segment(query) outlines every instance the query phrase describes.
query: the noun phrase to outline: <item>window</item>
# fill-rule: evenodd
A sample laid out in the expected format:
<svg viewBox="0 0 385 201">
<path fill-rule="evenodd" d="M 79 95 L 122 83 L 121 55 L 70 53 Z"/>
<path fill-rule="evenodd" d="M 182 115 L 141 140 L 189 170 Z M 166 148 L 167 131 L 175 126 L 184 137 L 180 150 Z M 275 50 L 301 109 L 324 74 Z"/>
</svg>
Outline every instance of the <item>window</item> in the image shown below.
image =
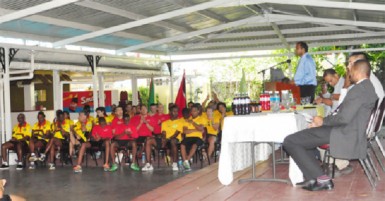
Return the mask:
<svg viewBox="0 0 385 201">
<path fill-rule="evenodd" d="M 46 90 L 44 89 L 40 89 L 42 90 L 35 90 L 35 95 L 37 102 L 46 102 L 47 100 L 46 94 Z"/>
</svg>

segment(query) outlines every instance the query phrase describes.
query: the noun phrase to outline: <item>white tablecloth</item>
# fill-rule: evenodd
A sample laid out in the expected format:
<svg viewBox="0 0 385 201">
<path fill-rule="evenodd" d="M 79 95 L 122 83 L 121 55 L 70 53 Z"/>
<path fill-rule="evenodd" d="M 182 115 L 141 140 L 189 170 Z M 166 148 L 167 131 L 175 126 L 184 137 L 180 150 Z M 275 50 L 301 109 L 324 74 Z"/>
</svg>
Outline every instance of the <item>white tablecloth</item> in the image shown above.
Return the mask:
<svg viewBox="0 0 385 201">
<path fill-rule="evenodd" d="M 271 142 L 282 143 L 285 137 L 298 131 L 306 128 L 307 124 L 303 116 L 292 113 L 259 113 L 246 116 L 236 116 L 226 117 L 224 121 L 224 127 L 222 133 L 222 141 L 220 158 L 219 162 L 218 177 L 220 182 L 225 185 L 229 185 L 233 180 L 233 172 L 239 171 L 251 166 L 251 147 L 250 143 L 241 143 L 244 142 Z M 265 144 L 261 144 L 256 147 L 255 151 L 256 161 L 265 160 L 268 158 L 272 151 L 269 145 Z M 316 109 L 312 110 L 306 110 L 306 112 L 314 117 L 317 113 Z M 293 166 L 296 177 L 299 177 L 298 173 L 299 169 Z"/>
</svg>

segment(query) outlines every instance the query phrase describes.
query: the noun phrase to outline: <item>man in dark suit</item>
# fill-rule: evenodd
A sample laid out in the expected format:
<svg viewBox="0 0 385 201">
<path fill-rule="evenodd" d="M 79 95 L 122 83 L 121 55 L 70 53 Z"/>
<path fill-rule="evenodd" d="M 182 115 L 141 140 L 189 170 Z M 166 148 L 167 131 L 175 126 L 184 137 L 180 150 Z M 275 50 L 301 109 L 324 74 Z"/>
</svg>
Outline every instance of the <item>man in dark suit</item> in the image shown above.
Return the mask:
<svg viewBox="0 0 385 201">
<path fill-rule="evenodd" d="M 324 144 L 330 144 L 331 155 L 336 158 L 347 159 L 362 159 L 366 157 L 367 144 L 365 132 L 371 112 L 375 105 L 377 98 L 374 88 L 369 79 L 370 73 L 370 64 L 364 60 L 359 60 L 354 63 L 350 76 L 355 85 L 347 94 L 344 100 L 334 113 L 324 118 L 320 117 L 314 117 L 309 129 L 302 130 L 286 137 L 284 141 L 283 146 L 300 168 L 305 178 L 301 185 L 304 189 L 312 191 L 325 190 L 330 190 L 335 187 L 330 177 L 324 174 L 319 164 L 314 155 L 314 149 Z"/>
</svg>

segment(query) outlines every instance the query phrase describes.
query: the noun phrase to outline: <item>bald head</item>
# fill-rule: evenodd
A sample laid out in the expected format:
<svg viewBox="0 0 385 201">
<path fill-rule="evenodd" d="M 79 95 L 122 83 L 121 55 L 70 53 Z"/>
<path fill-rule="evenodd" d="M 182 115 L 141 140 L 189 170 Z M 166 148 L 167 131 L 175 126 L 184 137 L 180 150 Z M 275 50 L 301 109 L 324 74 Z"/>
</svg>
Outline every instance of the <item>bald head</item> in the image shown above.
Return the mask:
<svg viewBox="0 0 385 201">
<path fill-rule="evenodd" d="M 348 66 L 347 66 L 350 71 L 352 67 L 355 62 L 359 60 L 367 60 L 367 61 L 369 60 L 367 54 L 366 54 L 363 52 L 355 52 L 351 54 L 348 59 Z"/>
<path fill-rule="evenodd" d="M 370 63 L 366 60 L 358 60 L 354 62 L 352 66 L 350 76 L 351 76 L 351 80 L 355 83 L 363 79 L 369 78 L 370 77 L 371 67 Z"/>
</svg>

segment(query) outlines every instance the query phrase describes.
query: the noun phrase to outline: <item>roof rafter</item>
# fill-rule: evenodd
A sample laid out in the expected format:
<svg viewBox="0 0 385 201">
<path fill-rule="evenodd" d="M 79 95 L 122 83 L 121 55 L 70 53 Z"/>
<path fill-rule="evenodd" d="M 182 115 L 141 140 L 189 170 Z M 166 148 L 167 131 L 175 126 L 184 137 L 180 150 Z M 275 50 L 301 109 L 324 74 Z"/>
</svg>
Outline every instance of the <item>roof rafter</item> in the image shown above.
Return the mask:
<svg viewBox="0 0 385 201">
<path fill-rule="evenodd" d="M 221 7 L 237 6 L 242 5 L 251 5 L 267 3 L 276 4 L 292 5 L 309 6 L 319 7 L 330 8 L 351 9 L 362 10 L 381 11 L 385 11 L 385 5 L 383 4 L 366 3 L 350 2 L 333 1 L 323 0 L 242 0 L 244 1 L 233 2 L 226 4 L 224 4 L 217 7 Z"/>
<path fill-rule="evenodd" d="M 113 7 L 96 2 L 92 2 L 88 0 L 84 1 L 83 1 L 75 3 L 77 5 L 108 13 L 119 16 L 134 20 L 138 20 L 147 18 L 147 16 L 142 15 L 138 14 L 125 10 Z M 159 21 L 161 22 L 152 23 L 152 25 L 174 30 L 181 32 L 188 32 L 193 30 L 189 28 L 188 28 L 168 22 L 164 21 Z"/>
<path fill-rule="evenodd" d="M 198 11 L 200 10 L 204 10 L 208 8 L 214 7 L 229 1 L 230 0 L 216 0 L 208 2 L 177 10 L 168 12 L 154 16 L 131 22 L 111 27 L 90 33 L 77 36 L 59 41 L 54 43 L 54 47 L 59 47 L 68 44 L 74 43 L 96 37 L 120 31 L 129 29 L 135 27 L 141 26 L 147 24 L 161 21 L 175 17 Z"/>
<path fill-rule="evenodd" d="M 307 41 L 307 42 L 311 41 L 332 40 L 355 38 L 376 37 L 377 37 L 385 35 L 385 32 L 374 32 L 372 33 L 364 33 L 344 34 L 326 35 L 316 36 L 312 36 L 296 37 L 286 38 L 287 42 L 290 43 L 294 43 L 300 41 Z M 192 47 L 194 49 L 202 48 L 223 47 L 234 46 L 251 45 L 249 44 L 261 45 L 266 44 L 281 43 L 281 40 L 278 38 L 270 38 L 272 39 L 268 39 L 246 40 L 233 41 L 223 42 L 217 42 L 207 43 L 199 45 Z"/>
<path fill-rule="evenodd" d="M 195 36 L 214 32 L 219 31 L 237 26 L 245 25 L 246 24 L 250 22 L 265 22 L 268 20 L 263 16 L 255 16 L 253 17 L 247 18 L 245 19 L 227 23 L 204 29 L 187 33 L 182 34 L 175 36 L 145 43 L 137 45 L 132 46 L 118 50 L 116 51 L 120 53 L 127 52 L 128 52 L 149 47 L 167 43 L 176 41 L 181 40 Z"/>
<path fill-rule="evenodd" d="M 201 10 L 203 11 L 198 11 L 197 13 L 205 17 L 216 20 L 217 21 L 223 23 L 229 22 L 229 20 L 228 19 L 213 12 L 208 10 Z M 194 5 L 189 1 L 183 0 L 166 0 L 169 2 L 173 3 L 182 7 L 190 6 Z"/>
<path fill-rule="evenodd" d="M 214 53 L 243 52 L 247 51 L 268 50 L 273 50 L 282 49 L 286 47 L 282 44 L 277 44 L 279 45 L 263 46 L 252 47 L 232 48 L 225 48 L 206 50 L 198 50 L 186 51 L 174 52 L 168 55 L 183 55 L 204 54 Z M 332 42 L 314 42 L 308 43 L 309 47 L 313 47 L 332 46 L 347 46 L 352 45 L 373 44 L 385 44 L 385 39 L 382 38 L 380 39 L 355 40 Z"/>
<path fill-rule="evenodd" d="M 54 0 L 52 1 L 51 1 L 34 6 L 24 9 L 12 12 L 12 13 L 7 14 L 0 17 L 0 24 L 6 22 L 22 18 L 28 16 L 38 13 L 65 5 L 73 3 L 78 1 L 80 0 Z"/>
</svg>

